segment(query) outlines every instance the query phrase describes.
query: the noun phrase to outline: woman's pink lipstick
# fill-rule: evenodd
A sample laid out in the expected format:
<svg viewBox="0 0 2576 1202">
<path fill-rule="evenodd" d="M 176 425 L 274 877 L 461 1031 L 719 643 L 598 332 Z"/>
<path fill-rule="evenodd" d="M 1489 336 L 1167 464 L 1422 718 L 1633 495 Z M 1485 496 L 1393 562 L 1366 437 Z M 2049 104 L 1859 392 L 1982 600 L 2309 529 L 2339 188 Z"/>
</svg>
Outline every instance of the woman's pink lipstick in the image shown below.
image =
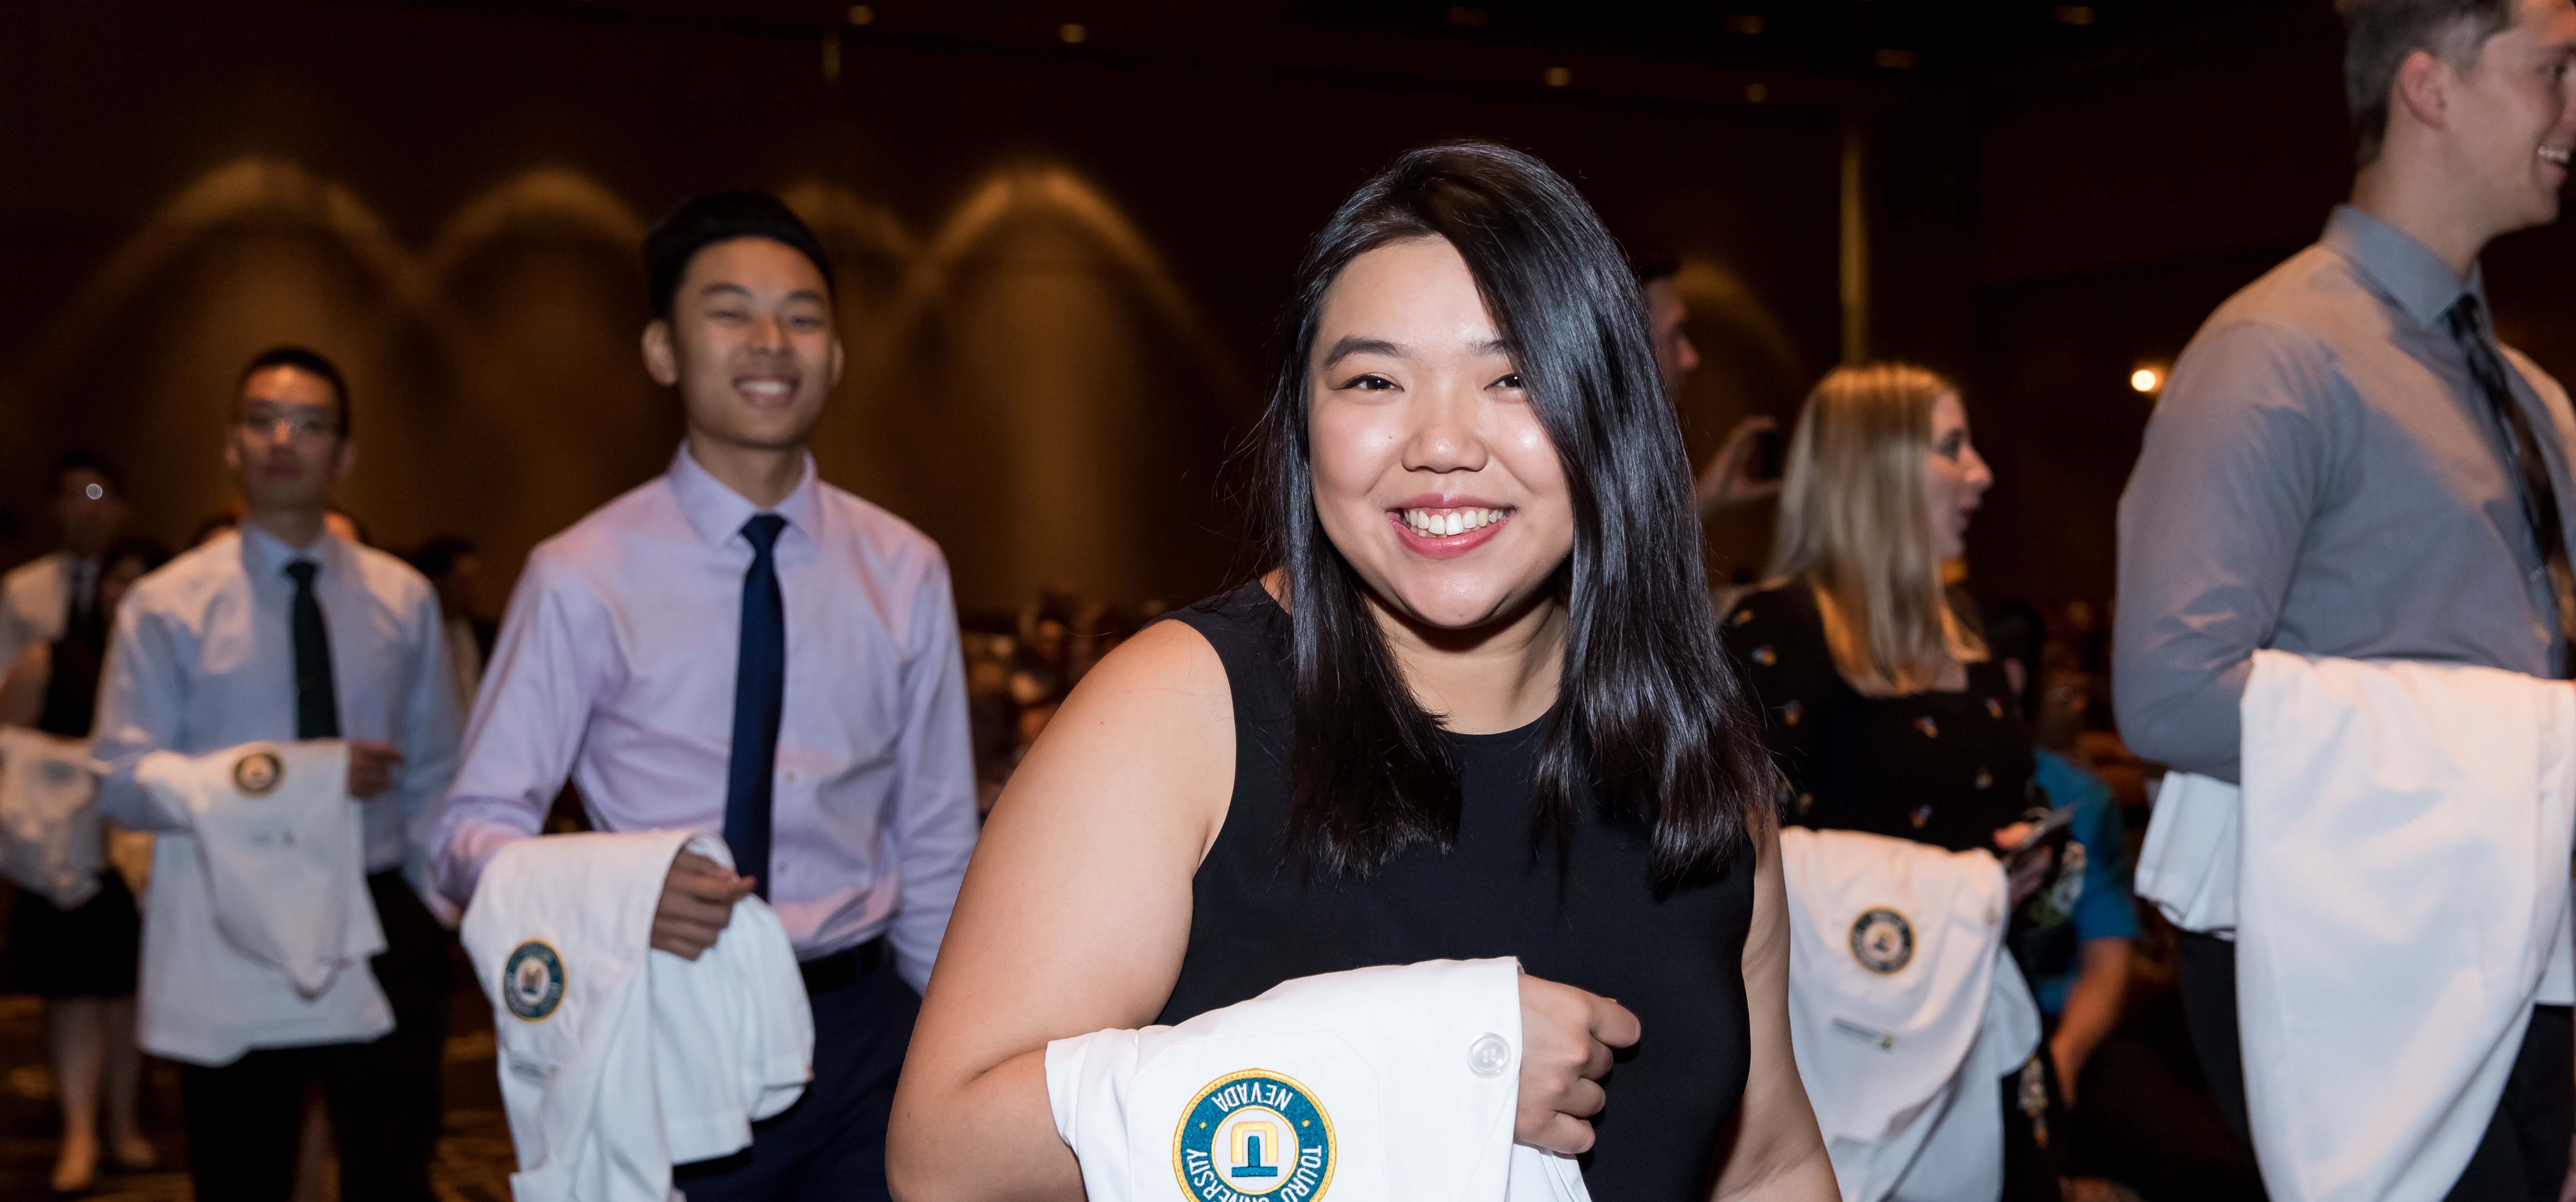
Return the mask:
<svg viewBox="0 0 2576 1202">
<path fill-rule="evenodd" d="M 1386 513 L 1408 550 L 1429 559 L 1444 560 L 1464 555 L 1491 540 L 1514 516 L 1515 511 L 1471 499 L 1423 497 Z M 1432 536 L 1415 530 L 1404 517 L 1408 510 L 1427 509 L 1439 514 L 1466 508 L 1487 509 L 1498 515 L 1482 526 L 1453 535 Z"/>
</svg>

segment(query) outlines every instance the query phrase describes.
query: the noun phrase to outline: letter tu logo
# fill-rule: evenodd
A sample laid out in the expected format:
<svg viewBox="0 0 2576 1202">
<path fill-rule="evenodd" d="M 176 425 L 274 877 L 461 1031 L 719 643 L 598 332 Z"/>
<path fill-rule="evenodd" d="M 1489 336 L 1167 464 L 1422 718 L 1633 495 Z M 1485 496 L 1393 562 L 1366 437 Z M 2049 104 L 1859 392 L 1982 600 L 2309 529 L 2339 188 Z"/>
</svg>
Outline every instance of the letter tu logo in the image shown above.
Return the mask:
<svg viewBox="0 0 2576 1202">
<path fill-rule="evenodd" d="M 1174 1139 L 1174 1170 L 1185 1195 L 1197 1202 L 1242 1202 L 1246 1199 L 1272 1199 L 1276 1202 L 1316 1202 L 1331 1184 L 1336 1158 L 1332 1121 L 1308 1088 L 1286 1075 L 1259 1069 L 1232 1073 L 1207 1084 L 1184 1109 Z"/>
</svg>

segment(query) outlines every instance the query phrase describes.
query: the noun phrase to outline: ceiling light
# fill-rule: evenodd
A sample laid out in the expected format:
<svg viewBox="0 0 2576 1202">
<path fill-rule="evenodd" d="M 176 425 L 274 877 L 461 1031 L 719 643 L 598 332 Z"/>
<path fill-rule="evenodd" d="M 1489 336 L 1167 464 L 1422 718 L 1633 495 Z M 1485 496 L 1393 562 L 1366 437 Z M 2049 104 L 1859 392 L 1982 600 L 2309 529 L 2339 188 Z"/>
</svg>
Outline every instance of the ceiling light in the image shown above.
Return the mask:
<svg viewBox="0 0 2576 1202">
<path fill-rule="evenodd" d="M 1068 44 L 1078 44 L 1084 42 L 1087 37 L 1087 30 L 1081 23 L 1065 23 L 1058 30 L 1061 40 Z"/>
<path fill-rule="evenodd" d="M 2095 16 L 2094 9 L 2085 5 L 2057 5 L 2052 11 L 2052 19 L 2058 23 L 2075 26 L 2087 26 L 2093 23 Z"/>
<path fill-rule="evenodd" d="M 862 26 L 872 24 L 875 14 L 872 7 L 868 5 L 853 5 L 847 11 L 847 19 L 850 24 Z"/>
<path fill-rule="evenodd" d="M 1761 103 L 1766 100 L 1770 91 L 1764 83 L 1753 83 L 1746 87 L 1744 93 L 1745 100 L 1750 103 Z"/>
<path fill-rule="evenodd" d="M 1572 76 L 1570 69 L 1560 66 L 1547 68 L 1542 77 L 1545 84 L 1551 87 L 1564 87 L 1570 84 Z"/>
<path fill-rule="evenodd" d="M 2129 378 L 2129 384 L 2135 392 L 2145 395 L 2152 395 L 2158 392 L 2165 382 L 2164 373 L 2155 366 L 2142 364 L 2133 370 Z"/>
</svg>

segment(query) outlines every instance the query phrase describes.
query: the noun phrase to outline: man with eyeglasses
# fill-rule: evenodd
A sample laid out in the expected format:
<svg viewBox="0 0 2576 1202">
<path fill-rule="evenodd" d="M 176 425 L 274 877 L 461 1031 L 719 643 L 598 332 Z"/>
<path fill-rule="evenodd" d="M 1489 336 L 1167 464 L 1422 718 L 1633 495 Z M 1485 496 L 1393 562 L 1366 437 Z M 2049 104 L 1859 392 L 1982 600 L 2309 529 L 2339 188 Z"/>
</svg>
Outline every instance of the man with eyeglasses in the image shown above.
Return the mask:
<svg viewBox="0 0 2576 1202">
<path fill-rule="evenodd" d="M 122 477 L 112 465 L 86 452 L 73 451 L 56 462 L 49 475 L 49 497 L 62 541 L 60 549 L 24 564 L 0 580 L 0 673 L 28 646 L 57 640 L 93 606 L 102 555 L 121 533 L 128 513 Z"/>
<path fill-rule="evenodd" d="M 433 1198 L 429 1169 L 440 1124 L 440 1090 L 449 976 L 445 935 L 408 876 L 420 863 L 414 832 L 453 777 L 459 732 L 436 594 L 411 566 L 329 530 L 329 491 L 354 465 L 348 386 L 336 365 L 311 349 L 279 347 L 256 356 L 240 376 L 223 452 L 246 506 L 237 530 L 217 535 L 136 584 L 121 607 L 101 693 L 93 754 L 108 769 L 101 808 L 125 825 L 188 834 L 136 784 L 137 763 L 154 750 L 197 756 L 256 741 L 343 740 L 349 748 L 348 796 L 360 803 L 367 890 L 387 944 L 369 965 L 393 1013 L 394 1030 L 371 1041 L 347 1042 L 314 1017 L 235 1014 L 232 998 L 193 996 L 155 968 L 176 954 L 177 907 L 206 900 L 157 895 L 147 909 L 139 1026 L 144 1049 L 178 1061 L 197 1197 L 284 1200 L 291 1192 L 307 1082 L 320 1081 L 337 1145 L 341 1198 L 425 1202 Z M 164 838 L 159 856 L 194 854 L 193 838 Z"/>
</svg>

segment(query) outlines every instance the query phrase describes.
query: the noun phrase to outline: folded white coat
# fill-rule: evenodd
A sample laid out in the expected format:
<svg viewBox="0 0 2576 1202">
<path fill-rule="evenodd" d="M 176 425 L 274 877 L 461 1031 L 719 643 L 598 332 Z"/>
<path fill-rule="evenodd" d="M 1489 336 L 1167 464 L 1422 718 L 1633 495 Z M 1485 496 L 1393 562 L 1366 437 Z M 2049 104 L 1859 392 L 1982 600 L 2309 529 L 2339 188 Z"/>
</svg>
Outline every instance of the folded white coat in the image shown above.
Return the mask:
<svg viewBox="0 0 2576 1202">
<path fill-rule="evenodd" d="M 172 829 L 156 840 L 152 872 L 158 904 L 145 909 L 138 1028 L 144 1050 L 206 1066 L 228 1063 L 249 1049 L 363 1041 L 393 1029 L 393 1015 L 366 962 L 387 946 L 368 892 L 357 804 L 347 796 L 348 747 L 339 741 L 247 744 L 198 756 L 153 751 L 138 762 L 134 780 Z"/>
<path fill-rule="evenodd" d="M 65 910 L 76 909 L 96 895 L 105 861 L 105 825 L 96 805 L 97 777 L 85 743 L 23 728 L 0 727 L 0 874 Z"/>
<path fill-rule="evenodd" d="M 717 943 L 694 961 L 649 948 L 652 920 L 673 860 L 684 847 L 731 867 L 730 853 L 714 836 L 677 831 L 563 835 L 521 840 L 502 849 L 485 868 L 463 922 L 462 939 L 494 1009 L 501 1086 L 520 1169 L 511 1182 L 517 1202 L 664 1202 L 673 1198 L 672 1166 L 731 1154 L 752 1143 L 751 1122 L 781 1113 L 800 1096 L 811 1075 L 813 1020 L 792 948 L 774 912 L 755 896 L 740 900 Z"/>
<path fill-rule="evenodd" d="M 2198 777 L 2181 781 L 2187 804 L 2170 808 L 2176 782 L 2164 786 L 2141 866 L 2141 891 L 2200 931 L 2234 931 L 2249 1120 L 2268 1193 L 2281 1202 L 2426 1202 L 2446 1196 L 2478 1144 L 2498 1103 L 2535 1003 L 2576 1001 L 2576 971 L 2571 971 L 2568 874 L 2576 806 L 2576 693 L 2566 684 L 2483 667 L 2305 657 L 2260 651 L 2243 700 L 2243 790 Z"/>
<path fill-rule="evenodd" d="M 1047 1045 L 1047 1087 L 1057 1130 L 1078 1157 L 1088 1202 L 1304 1202 L 1329 1190 L 1331 1202 L 1584 1202 L 1590 1197 L 1573 1160 L 1512 1142 L 1521 1054 L 1518 963 L 1510 958 L 1367 968 L 1290 980 L 1247 1002 L 1200 1015 L 1178 1025 L 1103 1031 Z"/>
<path fill-rule="evenodd" d="M 1852 832 L 1787 828 L 1780 839 L 1791 926 L 1790 998 L 1792 1049 L 1846 1202 L 1916 1199 L 1937 1202 L 1996 1198 L 2004 1184 L 2001 1079 L 2026 1063 L 2040 1041 L 2040 1018 L 2031 994 L 2003 942 L 2010 895 L 2002 866 L 1986 851 L 1952 852 L 1908 841 Z"/>
</svg>

